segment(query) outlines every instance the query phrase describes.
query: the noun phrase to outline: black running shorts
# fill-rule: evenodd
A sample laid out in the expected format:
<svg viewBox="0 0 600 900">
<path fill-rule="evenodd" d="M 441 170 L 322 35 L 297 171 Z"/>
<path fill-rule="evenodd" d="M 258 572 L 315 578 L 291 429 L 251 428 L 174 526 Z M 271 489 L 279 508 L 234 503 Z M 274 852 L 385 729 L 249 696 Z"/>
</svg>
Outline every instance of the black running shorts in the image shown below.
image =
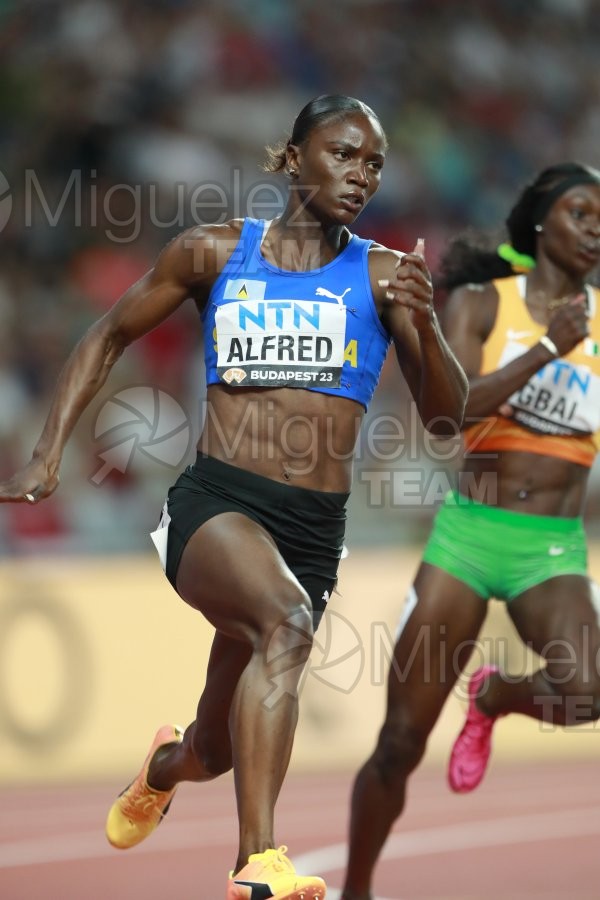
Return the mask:
<svg viewBox="0 0 600 900">
<path fill-rule="evenodd" d="M 337 570 L 343 547 L 348 494 L 316 491 L 278 482 L 198 453 L 196 461 L 181 474 L 168 493 L 167 510 L 170 517 L 167 547 L 166 574 L 171 584 L 176 588 L 176 575 L 183 551 L 192 534 L 204 523 L 221 512 L 240 512 L 260 524 L 272 537 L 286 564 L 309 595 L 313 606 L 314 628 L 318 625 L 337 580 Z"/>
</svg>

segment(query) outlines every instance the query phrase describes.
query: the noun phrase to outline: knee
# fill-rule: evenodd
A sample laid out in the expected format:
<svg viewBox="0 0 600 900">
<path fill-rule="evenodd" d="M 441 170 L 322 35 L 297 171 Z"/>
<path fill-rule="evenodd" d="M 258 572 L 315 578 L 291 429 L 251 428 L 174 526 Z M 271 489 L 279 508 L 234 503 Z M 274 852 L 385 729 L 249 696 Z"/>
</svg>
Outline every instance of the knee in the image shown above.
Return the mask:
<svg viewBox="0 0 600 900">
<path fill-rule="evenodd" d="M 589 710 L 589 721 L 596 721 L 600 720 L 600 689 L 597 688 L 590 696 L 589 700 L 590 700 L 588 708 Z"/>
<path fill-rule="evenodd" d="M 414 770 L 424 755 L 428 735 L 411 722 L 405 719 L 393 721 L 386 721 L 381 731 L 375 753 L 375 760 L 382 782 L 386 784 L 391 783 L 398 777 L 404 777 Z"/>
<path fill-rule="evenodd" d="M 596 676 L 592 677 L 584 672 L 577 670 L 568 678 L 553 679 L 549 672 L 546 676 L 564 705 L 565 721 L 570 724 L 600 720 L 600 681 Z"/>
<path fill-rule="evenodd" d="M 565 698 L 565 702 L 567 705 L 567 719 L 573 723 L 595 721 L 600 720 L 600 685 L 596 680 L 592 683 L 583 681 L 574 685 L 569 693 Z"/>
<path fill-rule="evenodd" d="M 278 591 L 276 595 L 269 598 L 257 627 L 254 642 L 256 649 L 264 649 L 268 647 L 270 657 L 275 658 L 292 650 L 300 650 L 308 657 L 312 646 L 314 631 L 313 627 L 312 606 L 309 596 L 300 588 L 292 585 Z"/>
<path fill-rule="evenodd" d="M 592 689 L 589 685 L 587 687 L 583 686 L 575 693 L 570 692 L 562 697 L 562 701 L 564 705 L 564 722 L 568 725 L 576 725 L 584 723 L 594 722 L 600 720 L 600 689 L 596 688 Z"/>
</svg>

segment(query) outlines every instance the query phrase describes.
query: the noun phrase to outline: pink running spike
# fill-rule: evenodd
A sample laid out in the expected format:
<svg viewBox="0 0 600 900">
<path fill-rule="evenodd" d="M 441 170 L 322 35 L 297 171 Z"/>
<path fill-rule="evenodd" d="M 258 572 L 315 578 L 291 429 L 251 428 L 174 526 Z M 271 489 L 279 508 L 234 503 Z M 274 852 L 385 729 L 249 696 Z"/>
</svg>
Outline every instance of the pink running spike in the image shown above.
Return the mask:
<svg viewBox="0 0 600 900">
<path fill-rule="evenodd" d="M 498 716 L 489 716 L 480 711 L 476 705 L 476 698 L 480 695 L 484 684 L 490 675 L 500 670 L 494 666 L 485 666 L 475 671 L 470 680 L 468 688 L 469 702 L 465 723 L 452 748 L 448 770 L 448 781 L 451 789 L 458 793 L 466 793 L 475 789 L 481 782 L 485 774 L 491 751 L 492 730 Z"/>
</svg>

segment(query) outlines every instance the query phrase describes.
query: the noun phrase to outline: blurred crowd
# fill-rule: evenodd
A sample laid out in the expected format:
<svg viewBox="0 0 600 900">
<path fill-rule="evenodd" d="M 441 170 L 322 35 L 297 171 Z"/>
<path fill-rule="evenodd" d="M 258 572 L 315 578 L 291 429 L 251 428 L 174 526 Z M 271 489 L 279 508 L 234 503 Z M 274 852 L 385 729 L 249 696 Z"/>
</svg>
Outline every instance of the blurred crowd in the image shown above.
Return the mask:
<svg viewBox="0 0 600 900">
<path fill-rule="evenodd" d="M 572 158 L 599 167 L 600 127 L 600 5 L 592 0 L 493 0 L 455 4 L 442 0 L 253 0 L 79 0 L 3 0 L 0 11 L 0 478 L 25 462 L 41 429 L 59 370 L 79 337 L 151 264 L 159 249 L 184 227 L 246 214 L 271 217 L 283 207 L 285 183 L 260 171 L 265 146 L 287 136 L 296 113 L 315 94 L 341 92 L 362 98 L 377 111 L 391 140 L 382 189 L 357 224 L 357 231 L 400 249 L 410 249 L 418 236 L 425 236 L 428 260 L 433 269 L 449 236 L 469 226 L 491 228 L 502 222 L 518 189 L 542 166 Z M 201 418 L 202 369 L 196 311 L 187 309 L 126 352 L 102 393 L 77 428 L 64 459 L 61 489 L 40 507 L 4 506 L 0 511 L 0 551 L 5 553 L 127 551 L 150 547 L 148 535 L 176 472 L 191 457 Z M 398 422 L 411 429 L 411 406 L 389 360 L 367 424 L 366 436 L 391 434 L 384 451 L 363 440 L 351 510 L 351 534 L 356 542 L 420 536 L 445 484 L 438 474 L 452 464 L 452 452 L 425 452 L 422 433 L 398 446 Z M 411 486 L 375 478 L 374 472 L 413 471 Z M 592 491 L 591 514 L 599 503 Z"/>
</svg>

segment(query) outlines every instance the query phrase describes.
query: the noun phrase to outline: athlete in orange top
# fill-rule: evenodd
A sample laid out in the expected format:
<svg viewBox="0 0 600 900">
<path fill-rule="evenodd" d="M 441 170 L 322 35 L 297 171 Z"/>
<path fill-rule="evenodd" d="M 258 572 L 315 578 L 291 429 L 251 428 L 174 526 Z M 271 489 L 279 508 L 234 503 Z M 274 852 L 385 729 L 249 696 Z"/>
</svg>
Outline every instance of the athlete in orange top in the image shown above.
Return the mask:
<svg viewBox="0 0 600 900">
<path fill-rule="evenodd" d="M 600 419 L 600 336 L 599 293 L 585 282 L 600 260 L 600 172 L 570 162 L 544 170 L 520 195 L 507 220 L 510 242 L 492 251 L 462 238 L 452 244 L 441 268 L 449 293 L 445 332 L 450 345 L 468 374 L 470 385 L 465 421 L 465 454 L 457 485 L 438 513 L 402 617 L 389 679 L 386 717 L 375 750 L 359 772 L 353 791 L 349 859 L 342 900 L 370 900 L 374 866 L 394 821 L 403 809 L 407 777 L 422 758 L 428 737 L 453 686 L 467 662 L 486 614 L 486 602 L 491 596 L 506 600 L 508 612 L 521 638 L 545 659 L 545 666 L 521 680 L 508 679 L 492 665 L 478 669 L 470 680 L 467 720 L 452 750 L 448 775 L 453 791 L 469 792 L 482 780 L 490 753 L 492 728 L 498 717 L 516 711 L 546 722 L 571 725 L 600 719 L 599 630 L 588 577 L 585 537 L 581 518 Z"/>
</svg>

